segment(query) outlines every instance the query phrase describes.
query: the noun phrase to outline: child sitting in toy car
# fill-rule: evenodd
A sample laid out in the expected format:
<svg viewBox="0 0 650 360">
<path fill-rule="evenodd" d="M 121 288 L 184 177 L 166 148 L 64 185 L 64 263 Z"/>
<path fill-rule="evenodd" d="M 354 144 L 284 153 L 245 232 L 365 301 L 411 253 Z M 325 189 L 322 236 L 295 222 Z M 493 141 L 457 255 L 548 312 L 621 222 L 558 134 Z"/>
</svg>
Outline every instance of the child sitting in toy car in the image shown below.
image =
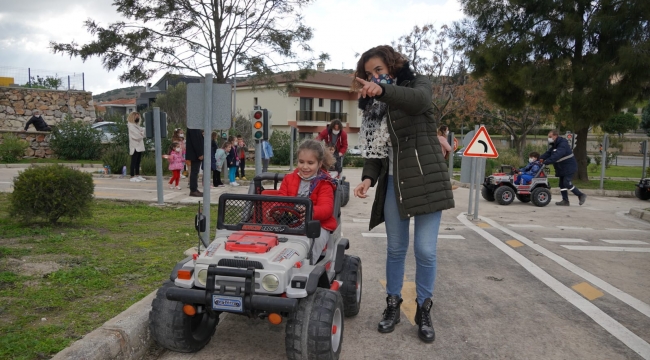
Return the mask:
<svg viewBox="0 0 650 360">
<path fill-rule="evenodd" d="M 523 185 L 530 184 L 532 180 L 540 169 L 542 164 L 538 161 L 540 154 L 536 152 L 531 152 L 529 155 L 529 164 L 519 170 L 515 170 L 515 173 L 519 174 L 515 182 L 516 185 L 520 185 L 523 179 Z"/>
<path fill-rule="evenodd" d="M 298 148 L 298 166 L 294 172 L 285 176 L 281 184 L 278 194 L 279 196 L 302 197 L 308 197 L 312 200 L 313 208 L 313 220 L 319 220 L 323 229 L 320 237 L 316 239 L 313 248 L 313 258 L 318 259 L 329 238 L 329 232 L 336 230 L 337 222 L 333 215 L 335 181 L 330 176 L 327 171 L 335 161 L 332 155 L 319 142 L 312 140 L 307 140 Z M 304 208 L 297 210 L 304 213 Z"/>
</svg>

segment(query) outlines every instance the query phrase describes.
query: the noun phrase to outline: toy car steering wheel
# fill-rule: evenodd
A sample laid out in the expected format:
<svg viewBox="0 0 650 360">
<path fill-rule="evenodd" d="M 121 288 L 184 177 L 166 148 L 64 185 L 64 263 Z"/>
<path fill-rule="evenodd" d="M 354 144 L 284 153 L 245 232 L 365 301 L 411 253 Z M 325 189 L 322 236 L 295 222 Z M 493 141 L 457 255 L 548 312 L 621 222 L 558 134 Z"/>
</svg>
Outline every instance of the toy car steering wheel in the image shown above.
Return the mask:
<svg viewBox="0 0 650 360">
<path fill-rule="evenodd" d="M 267 211 L 265 215 L 267 220 L 276 222 L 278 224 L 285 225 L 291 228 L 297 228 L 303 225 L 304 219 L 304 211 L 302 212 L 298 209 L 294 207 L 283 205 L 279 205 L 273 207 Z"/>
</svg>

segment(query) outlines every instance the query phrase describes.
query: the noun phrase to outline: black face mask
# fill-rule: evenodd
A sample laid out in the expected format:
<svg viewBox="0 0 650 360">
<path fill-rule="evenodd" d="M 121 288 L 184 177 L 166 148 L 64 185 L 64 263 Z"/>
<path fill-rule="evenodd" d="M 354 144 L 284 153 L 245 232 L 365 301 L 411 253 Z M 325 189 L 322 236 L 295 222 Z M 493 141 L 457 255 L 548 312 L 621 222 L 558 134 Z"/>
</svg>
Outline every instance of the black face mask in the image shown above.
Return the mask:
<svg viewBox="0 0 650 360">
<path fill-rule="evenodd" d="M 139 123 L 140 119 L 138 118 L 136 118 L 135 121 L 135 123 Z"/>
</svg>

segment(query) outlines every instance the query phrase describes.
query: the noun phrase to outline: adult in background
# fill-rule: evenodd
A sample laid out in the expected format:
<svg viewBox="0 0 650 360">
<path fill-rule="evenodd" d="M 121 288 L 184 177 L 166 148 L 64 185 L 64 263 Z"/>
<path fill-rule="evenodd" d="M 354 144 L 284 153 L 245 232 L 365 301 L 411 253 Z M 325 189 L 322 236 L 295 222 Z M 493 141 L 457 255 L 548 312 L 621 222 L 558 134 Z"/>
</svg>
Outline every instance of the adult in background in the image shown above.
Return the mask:
<svg viewBox="0 0 650 360">
<path fill-rule="evenodd" d="M 451 146 L 448 142 L 447 140 L 448 132 L 448 127 L 445 125 L 441 125 L 438 129 L 438 139 L 440 143 L 442 150 L 443 155 L 445 159 L 448 159 L 448 155 L 452 150 Z"/>
<path fill-rule="evenodd" d="M 28 130 L 29 126 L 33 124 L 36 130 L 39 131 L 52 131 L 52 130 L 49 125 L 45 122 L 41 115 L 39 110 L 34 110 L 33 113 L 32 117 L 29 119 L 24 128 L 24 132 Z"/>
<path fill-rule="evenodd" d="M 575 158 L 570 145 L 567 140 L 559 136 L 558 130 L 551 130 L 548 135 L 548 141 L 551 146 L 545 153 L 540 156 L 540 161 L 544 164 L 553 164 L 555 170 L 555 174 L 559 179 L 559 185 L 562 197 L 562 201 L 555 203 L 559 206 L 570 206 L 568 195 L 568 191 L 570 191 L 579 198 L 579 205 L 583 205 L 586 201 L 587 195 L 583 193 L 576 187 L 572 183 L 573 176 L 577 170 L 577 162 Z"/>
<path fill-rule="evenodd" d="M 390 333 L 400 321 L 401 292 L 404 278 L 405 260 L 409 244 L 409 228 L 410 218 L 414 218 L 414 249 L 416 264 L 416 320 L 419 338 L 428 344 L 435 340 L 435 333 L 430 316 L 436 271 L 436 250 L 442 210 L 454 208 L 454 200 L 446 163 L 437 135 L 437 128 L 432 105 L 432 87 L 428 77 L 412 73 L 406 58 L 389 46 L 379 46 L 364 52 L 358 62 L 352 89 L 359 92 L 359 108 L 363 111 L 360 133 L 360 142 L 366 149 L 362 181 L 354 190 L 355 197 L 366 198 L 370 186 L 378 186 L 371 211 L 370 230 L 385 221 L 387 240 L 386 280 L 387 304 L 377 328 L 380 333 Z"/>
<path fill-rule="evenodd" d="M 190 172 L 189 180 L 190 192 L 189 196 L 194 197 L 202 197 L 203 193 L 198 190 L 198 176 L 202 161 L 204 157 L 204 152 L 203 145 L 204 139 L 202 130 L 198 129 L 188 129 L 187 132 L 186 155 L 186 160 L 190 160 Z"/>
<path fill-rule="evenodd" d="M 337 119 L 333 119 L 327 128 L 322 131 L 318 135 L 315 140 L 318 141 L 325 141 L 326 146 L 334 146 L 336 150 L 336 155 L 337 161 L 343 161 L 343 158 L 348 148 L 348 142 L 347 133 L 343 130 L 343 126 L 341 120 Z"/>
<path fill-rule="evenodd" d="M 261 144 L 261 148 L 262 154 L 261 152 L 262 165 L 263 167 L 262 172 L 267 172 L 269 167 L 270 159 L 274 156 L 273 152 L 273 148 L 268 140 L 262 140 Z"/>
<path fill-rule="evenodd" d="M 245 176 L 246 148 L 246 144 L 244 143 L 242 135 L 237 135 L 236 141 L 237 141 L 236 151 L 236 155 L 238 160 L 238 165 L 236 171 L 236 180 L 247 180 Z"/>
<path fill-rule="evenodd" d="M 131 182 L 140 182 L 146 180 L 139 175 L 141 159 L 145 148 L 144 144 L 145 130 L 141 125 L 140 127 L 141 118 L 139 113 L 134 111 L 127 116 L 127 125 L 129 136 L 129 152 L 131 156 L 130 170 Z"/>
</svg>

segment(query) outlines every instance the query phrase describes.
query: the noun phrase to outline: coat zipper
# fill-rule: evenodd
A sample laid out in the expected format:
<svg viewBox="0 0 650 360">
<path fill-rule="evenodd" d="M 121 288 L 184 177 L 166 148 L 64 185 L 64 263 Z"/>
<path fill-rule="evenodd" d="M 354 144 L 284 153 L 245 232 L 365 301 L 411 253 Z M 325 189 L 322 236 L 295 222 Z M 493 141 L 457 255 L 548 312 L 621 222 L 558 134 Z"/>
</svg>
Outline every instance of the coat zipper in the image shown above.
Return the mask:
<svg viewBox="0 0 650 360">
<path fill-rule="evenodd" d="M 399 200 L 401 204 L 402 202 L 402 195 L 400 186 L 399 175 L 399 142 L 398 140 L 397 147 L 397 154 L 396 158 L 397 178 L 397 185 L 399 196 Z M 396 134 L 392 125 L 392 121 L 390 115 L 390 109 L 391 108 L 387 107 L 388 121 L 395 136 L 396 138 Z"/>
<path fill-rule="evenodd" d="M 423 172 L 419 158 L 418 151 L 417 153 L 417 149 L 415 149 L 415 152 L 416 158 L 419 168 L 421 175 L 423 175 Z"/>
</svg>

